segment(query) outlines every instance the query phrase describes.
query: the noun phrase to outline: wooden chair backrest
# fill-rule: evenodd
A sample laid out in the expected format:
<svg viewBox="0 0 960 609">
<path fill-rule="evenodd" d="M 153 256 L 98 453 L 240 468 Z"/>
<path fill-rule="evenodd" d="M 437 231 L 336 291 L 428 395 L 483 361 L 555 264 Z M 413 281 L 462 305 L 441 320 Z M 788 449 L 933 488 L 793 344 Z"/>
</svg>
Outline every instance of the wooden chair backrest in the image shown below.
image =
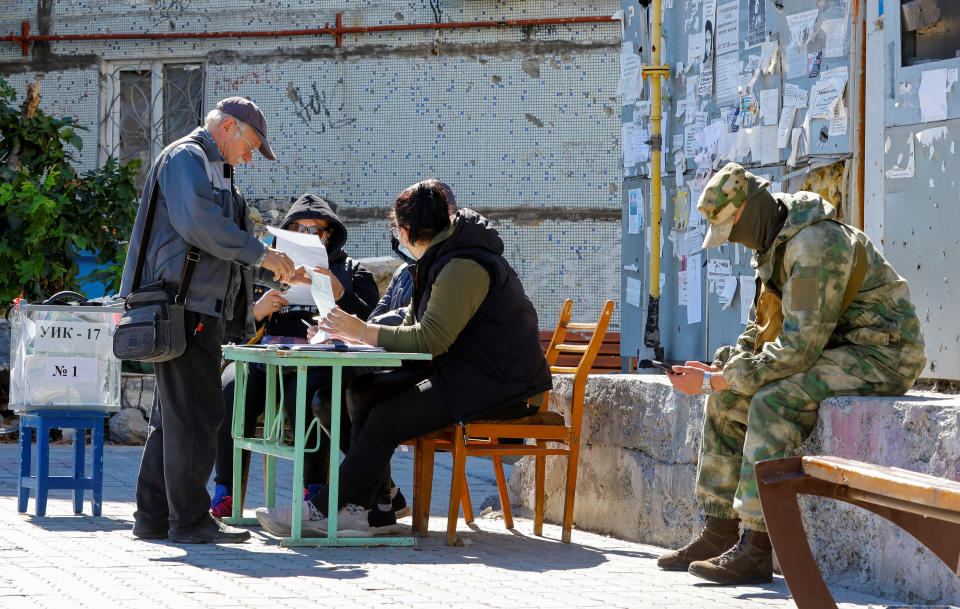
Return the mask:
<svg viewBox="0 0 960 609">
<path fill-rule="evenodd" d="M 545 357 L 552 373 L 557 374 L 574 374 L 574 401 L 570 424 L 575 429 L 579 429 L 585 384 L 606 336 L 606 332 L 614 307 L 614 301 L 607 301 L 597 322 L 593 323 L 575 323 L 570 321 L 574 301 L 567 299 L 563 305 L 554 334 L 546 350 Z M 588 338 L 587 343 L 573 342 L 566 342 L 568 332 L 576 332 L 582 340 Z M 546 392 L 540 410 L 546 410 L 549 402 L 549 392 Z M 564 365 L 556 364 L 561 356 L 565 358 Z M 568 365 L 571 359 L 576 360 L 576 365 Z"/>
</svg>

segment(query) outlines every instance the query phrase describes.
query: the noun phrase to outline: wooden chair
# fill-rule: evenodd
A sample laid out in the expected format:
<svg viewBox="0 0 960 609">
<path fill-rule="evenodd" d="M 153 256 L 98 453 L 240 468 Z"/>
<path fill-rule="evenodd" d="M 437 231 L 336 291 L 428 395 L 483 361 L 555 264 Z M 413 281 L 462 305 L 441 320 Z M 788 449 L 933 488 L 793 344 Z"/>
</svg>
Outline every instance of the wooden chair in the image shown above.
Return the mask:
<svg viewBox="0 0 960 609">
<path fill-rule="evenodd" d="M 836 605 L 819 572 L 804 531 L 797 499 L 798 494 L 818 495 L 850 503 L 883 517 L 910 534 L 934 553 L 955 573 L 960 575 L 960 483 L 898 468 L 879 466 L 838 457 L 807 456 L 761 461 L 755 467 L 764 518 L 786 582 L 798 609 L 837 609 Z"/>
<path fill-rule="evenodd" d="M 453 471 L 448 514 L 447 543 L 454 544 L 460 507 L 462 502 L 466 523 L 473 522 L 473 517 L 468 495 L 464 493 L 466 458 L 472 456 L 492 456 L 505 526 L 513 529 L 512 513 L 501 458 L 508 455 L 530 455 L 536 457 L 535 474 L 535 509 L 534 534 L 542 535 L 545 494 L 545 456 L 550 455 L 565 456 L 567 461 L 562 541 L 569 544 L 571 534 L 580 443 L 580 434 L 586 382 L 605 336 L 614 305 L 611 300 L 606 303 L 596 323 L 574 323 L 570 321 L 573 304 L 572 300 L 566 300 L 555 331 L 544 355 L 553 374 L 574 374 L 573 399 L 569 421 L 564 422 L 563 414 L 549 410 L 549 391 L 545 392 L 539 412 L 524 418 L 504 420 L 477 420 L 462 426 L 455 424 L 433 434 L 417 439 L 415 446 L 414 530 L 426 534 L 432 483 L 434 451 L 447 449 L 453 453 Z M 564 341 L 569 330 L 589 336 L 589 341 L 581 344 L 569 344 Z M 561 355 L 576 357 L 576 365 L 557 366 L 556 362 Z M 523 438 L 524 444 L 500 444 L 499 438 Z"/>
</svg>

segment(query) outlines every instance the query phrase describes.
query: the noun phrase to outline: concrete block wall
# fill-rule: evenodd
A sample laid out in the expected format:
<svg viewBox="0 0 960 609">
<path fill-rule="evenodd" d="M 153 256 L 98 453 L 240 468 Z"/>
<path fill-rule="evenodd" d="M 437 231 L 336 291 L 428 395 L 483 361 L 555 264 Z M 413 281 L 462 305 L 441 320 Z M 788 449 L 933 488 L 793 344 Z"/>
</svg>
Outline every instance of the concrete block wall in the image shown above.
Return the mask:
<svg viewBox="0 0 960 609">
<path fill-rule="evenodd" d="M 703 521 L 694 499 L 696 465 L 705 401 L 702 396 L 689 397 L 675 392 L 663 375 L 605 375 L 591 377 L 587 385 L 574 518 L 574 526 L 667 547 L 678 547 L 689 541 Z M 960 480 L 960 396 L 915 392 L 903 397 L 847 397 L 823 401 L 818 425 L 803 447 L 804 453 L 835 455 Z M 804 523 L 815 556 L 828 584 L 846 586 L 909 602 L 960 603 L 960 581 L 938 558 L 892 524 L 857 507 L 827 499 L 808 497 L 802 499 Z M 557 523 L 562 519 L 564 470 L 560 457 L 548 457 L 546 518 Z M 526 457 L 515 465 L 510 482 L 513 499 L 522 510 L 533 510 L 533 460 Z M 572 395 L 572 376 L 555 375 L 552 408 L 568 414 Z"/>
</svg>

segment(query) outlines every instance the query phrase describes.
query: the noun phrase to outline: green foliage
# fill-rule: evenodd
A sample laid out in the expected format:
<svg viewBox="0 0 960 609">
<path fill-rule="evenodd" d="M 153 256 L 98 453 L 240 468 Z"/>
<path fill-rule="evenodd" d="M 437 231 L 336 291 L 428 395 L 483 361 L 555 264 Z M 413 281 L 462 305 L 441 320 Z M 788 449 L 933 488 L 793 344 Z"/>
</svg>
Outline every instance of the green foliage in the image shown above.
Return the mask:
<svg viewBox="0 0 960 609">
<path fill-rule="evenodd" d="M 96 262 L 106 268 L 79 279 L 106 284 L 108 292 L 118 290 L 126 251 L 126 240 L 131 232 L 137 208 L 137 194 L 133 181 L 140 161 L 121 166 L 112 156 L 102 167 L 79 175 L 72 166 L 73 156 L 66 146 L 81 150 L 82 142 L 77 131 L 87 128 L 76 124 L 71 117 L 55 118 L 46 115 L 38 108 L 34 117 L 24 118 L 15 104 L 15 91 L 0 78 L 0 302 L 8 302 L 22 292 L 29 301 L 37 301 L 65 288 L 79 292 L 77 256 L 82 250 L 96 252 Z"/>
</svg>

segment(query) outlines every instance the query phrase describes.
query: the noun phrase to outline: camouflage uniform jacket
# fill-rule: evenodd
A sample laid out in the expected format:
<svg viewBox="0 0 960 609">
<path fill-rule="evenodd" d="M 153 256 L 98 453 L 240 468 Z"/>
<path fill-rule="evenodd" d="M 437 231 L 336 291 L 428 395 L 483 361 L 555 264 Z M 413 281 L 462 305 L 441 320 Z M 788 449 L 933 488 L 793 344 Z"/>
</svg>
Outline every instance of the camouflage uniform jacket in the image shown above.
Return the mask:
<svg viewBox="0 0 960 609">
<path fill-rule="evenodd" d="M 925 361 L 920 325 L 904 278 L 900 277 L 863 232 L 837 221 L 836 207 L 810 191 L 793 194 L 772 194 L 788 209 L 788 216 L 773 245 L 764 252 L 755 252 L 751 264 L 764 284 L 782 293 L 783 330 L 776 340 L 765 343 L 759 353 L 754 354 L 755 310 L 751 310 L 747 327 L 734 346 L 719 349 L 714 363 L 723 367 L 723 375 L 734 392 L 750 396 L 769 383 L 808 369 L 822 356 L 833 361 L 855 377 L 877 382 L 904 379 L 904 392 L 922 371 Z M 864 246 L 868 265 L 863 283 L 848 309 L 840 316 L 842 299 L 856 264 L 857 240 Z"/>
</svg>

